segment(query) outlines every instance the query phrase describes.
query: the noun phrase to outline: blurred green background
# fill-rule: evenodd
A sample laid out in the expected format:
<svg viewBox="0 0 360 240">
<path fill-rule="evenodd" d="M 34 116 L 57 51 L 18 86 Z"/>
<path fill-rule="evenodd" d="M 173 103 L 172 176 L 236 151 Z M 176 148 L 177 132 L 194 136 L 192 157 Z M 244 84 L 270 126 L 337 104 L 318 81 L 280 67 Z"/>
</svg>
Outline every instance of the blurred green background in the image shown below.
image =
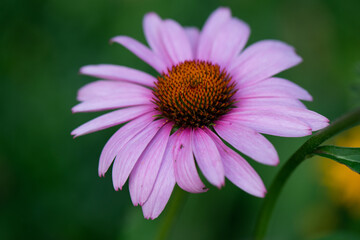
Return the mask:
<svg viewBox="0 0 360 240">
<path fill-rule="evenodd" d="M 108 63 L 124 65 L 154 73 L 147 65 L 121 46 L 107 44 L 110 38 L 117 35 L 128 35 L 144 42 L 141 19 L 146 12 L 154 11 L 164 18 L 172 18 L 184 25 L 201 27 L 211 12 L 219 6 L 229 6 L 235 16 L 247 22 L 252 30 L 249 44 L 264 39 L 278 39 L 293 45 L 304 60 L 303 64 L 280 74 L 307 89 L 314 96 L 314 101 L 306 104 L 309 108 L 322 114 L 333 120 L 358 104 L 360 100 L 360 0 L 348 0 L 257 1 L 249 0 L 238 1 L 162 0 L 77 0 L 1 0 L 0 5 L 0 80 L 1 131 L 0 140 L 0 239 L 153 239 L 168 212 L 168 208 L 154 221 L 144 219 L 140 208 L 132 206 L 127 188 L 119 192 L 114 191 L 109 172 L 105 178 L 99 178 L 97 174 L 98 158 L 104 145 L 116 128 L 109 129 L 73 140 L 70 131 L 100 113 L 71 114 L 70 108 L 76 104 L 76 92 L 83 85 L 96 79 L 78 75 L 78 69 L 86 64 Z M 271 221 L 267 239 L 318 239 L 329 234 L 339 232 L 349 237 L 340 239 L 360 239 L 360 220 L 353 217 L 331 201 L 323 184 L 317 165 L 321 160 L 306 161 L 290 179 L 280 198 Z M 229 182 L 221 190 L 211 187 L 206 194 L 193 194 L 188 197 L 170 234 L 169 239 L 249 239 L 262 199 L 247 195 Z M 282 164 L 307 138 L 286 139 L 278 137 L 269 137 L 278 150 Z M 279 167 L 262 166 L 251 161 L 268 187 Z"/>
</svg>

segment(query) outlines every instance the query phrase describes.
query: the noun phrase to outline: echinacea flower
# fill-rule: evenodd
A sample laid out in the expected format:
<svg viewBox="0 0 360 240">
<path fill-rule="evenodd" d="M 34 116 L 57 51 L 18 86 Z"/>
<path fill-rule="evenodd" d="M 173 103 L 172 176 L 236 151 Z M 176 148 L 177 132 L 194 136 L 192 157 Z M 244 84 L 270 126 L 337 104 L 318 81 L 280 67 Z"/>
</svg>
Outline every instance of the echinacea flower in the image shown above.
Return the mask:
<svg viewBox="0 0 360 240">
<path fill-rule="evenodd" d="M 112 175 L 114 189 L 121 190 L 128 178 L 131 198 L 134 205 L 141 205 L 145 218 L 155 219 L 165 207 L 176 184 L 185 191 L 197 193 L 208 191 L 198 174 L 197 165 L 209 183 L 219 188 L 223 186 L 226 178 L 243 190 L 257 197 L 264 197 L 266 190 L 260 177 L 244 158 L 224 144 L 224 140 L 238 150 L 258 162 L 269 165 L 276 165 L 279 161 L 277 153 L 272 144 L 260 133 L 286 137 L 296 137 L 305 136 L 328 125 L 328 119 L 307 109 L 299 100 L 313 100 L 308 92 L 290 81 L 272 76 L 302 62 L 291 46 L 279 41 L 271 40 L 260 41 L 243 50 L 250 33 L 248 25 L 239 19 L 232 17 L 229 8 L 219 8 L 209 17 L 201 31 L 194 27 L 183 27 L 173 20 L 163 20 L 153 12 L 145 15 L 143 23 L 145 36 L 150 48 L 127 36 L 116 36 L 111 41 L 122 45 L 156 70 L 159 74 L 155 76 L 128 67 L 104 64 L 81 67 L 80 73 L 103 79 L 89 84 L 81 88 L 78 93 L 78 100 L 82 102 L 73 108 L 73 112 L 86 112 L 119 109 L 103 115 L 75 129 L 72 133 L 75 137 L 125 123 L 107 142 L 100 156 L 99 175 L 103 176 L 113 162 Z"/>
</svg>

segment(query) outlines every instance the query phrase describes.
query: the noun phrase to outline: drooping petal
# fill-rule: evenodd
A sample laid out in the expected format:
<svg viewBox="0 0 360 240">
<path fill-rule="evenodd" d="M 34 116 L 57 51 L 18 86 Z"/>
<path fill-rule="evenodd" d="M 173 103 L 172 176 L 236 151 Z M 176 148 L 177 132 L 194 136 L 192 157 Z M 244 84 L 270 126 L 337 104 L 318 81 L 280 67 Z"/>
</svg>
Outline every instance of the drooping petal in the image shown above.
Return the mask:
<svg viewBox="0 0 360 240">
<path fill-rule="evenodd" d="M 119 96 L 115 96 L 103 97 L 97 98 L 82 102 L 73 107 L 72 110 L 73 113 L 80 112 L 86 112 L 101 111 L 114 109 L 119 108 L 135 106 L 140 105 L 151 105 L 152 94 L 150 90 L 146 91 L 132 92 L 125 92 Z"/>
<path fill-rule="evenodd" d="M 251 85 L 250 86 L 241 88 L 241 91 L 237 91 L 237 97 L 242 98 L 249 98 L 270 97 L 281 97 L 294 98 L 303 100 L 312 101 L 312 97 L 307 91 L 296 84 L 285 79 L 277 78 L 269 78 Z"/>
<path fill-rule="evenodd" d="M 174 163 L 175 177 L 177 183 L 180 187 L 186 191 L 190 192 L 195 193 L 205 192 L 207 190 L 201 180 L 198 174 L 195 163 L 193 155 L 191 129 L 185 129 L 183 130 L 179 130 L 173 134 L 175 139 L 174 141 L 173 156 Z"/>
<path fill-rule="evenodd" d="M 266 189 L 260 177 L 254 169 L 250 165 L 247 161 L 238 154 L 228 147 L 214 134 L 211 136 L 214 140 L 220 153 L 224 167 L 226 177 L 233 183 L 240 188 L 252 195 L 259 197 L 265 197 Z"/>
<path fill-rule="evenodd" d="M 98 80 L 100 81 L 95 81 L 85 85 L 78 91 L 77 99 L 80 101 L 84 101 L 97 99 L 110 98 L 116 98 L 120 97 L 125 94 L 137 94 L 151 96 L 151 90 L 138 85 L 124 82 L 110 81 Z"/>
<path fill-rule="evenodd" d="M 211 54 L 213 40 L 215 35 L 217 35 L 219 30 L 231 19 L 231 13 L 230 9 L 226 8 L 219 8 L 213 12 L 209 17 L 204 25 L 204 26 L 200 34 L 199 43 L 198 45 L 196 58 L 202 60 L 208 60 Z"/>
<path fill-rule="evenodd" d="M 122 45 L 132 52 L 137 56 L 156 70 L 160 73 L 166 72 L 167 68 L 166 63 L 157 55 L 148 48 L 136 40 L 126 36 L 118 36 L 111 39 L 111 42 L 115 42 L 120 44 Z"/>
<path fill-rule="evenodd" d="M 85 66 L 80 69 L 80 73 L 86 75 L 93 76 L 99 78 L 110 80 L 123 81 L 139 84 L 147 86 L 154 87 L 154 82 L 158 81 L 154 77 L 144 72 L 134 69 L 128 67 L 108 64 L 101 64 L 97 65 L 91 65 Z"/>
<path fill-rule="evenodd" d="M 253 129 L 261 133 L 278 136 L 287 137 L 300 137 L 304 136 L 311 135 L 311 127 L 306 123 L 295 117 L 278 113 L 275 109 L 274 110 L 265 112 L 246 111 L 233 113 L 228 114 L 228 115 L 222 119 L 225 120 L 238 123 Z"/>
<path fill-rule="evenodd" d="M 209 135 L 210 131 L 203 130 L 199 128 L 194 130 L 193 131 L 193 137 L 192 141 L 193 145 L 193 151 L 197 162 L 200 169 L 209 182 L 214 185 L 220 188 L 224 185 L 225 178 L 224 174 L 224 169 L 221 160 L 220 154 L 213 140 Z"/>
<path fill-rule="evenodd" d="M 189 40 L 184 29 L 176 22 L 172 20 L 164 20 L 164 29 L 161 33 L 164 40 L 163 42 L 167 52 L 172 60 L 173 65 L 177 65 L 177 64 L 186 60 L 193 60 L 193 55 L 191 45 Z"/>
<path fill-rule="evenodd" d="M 139 117 L 122 127 L 110 138 L 106 144 L 103 149 L 100 157 L 99 166 L 98 170 L 99 176 L 104 176 L 114 159 L 122 147 L 131 139 L 138 133 L 142 131 L 146 127 L 154 120 L 154 116 L 157 112 L 151 112 Z"/>
<path fill-rule="evenodd" d="M 143 212 L 145 219 L 154 219 L 158 217 L 165 207 L 170 197 L 176 182 L 175 180 L 173 160 L 173 153 L 172 155 L 174 144 L 174 134 L 169 139 L 160 168 L 158 175 L 155 182 L 151 193 L 149 197 L 142 207 Z"/>
<path fill-rule="evenodd" d="M 94 132 L 108 128 L 129 121 L 138 117 L 155 109 L 149 105 L 145 105 L 143 106 L 137 106 L 118 110 L 105 114 L 94 119 L 80 126 L 71 132 L 71 135 L 75 135 L 73 136 L 76 137 Z"/>
<path fill-rule="evenodd" d="M 158 120 L 152 122 L 145 128 L 140 132 L 128 141 L 120 150 L 117 154 L 113 167 L 112 172 L 113 183 L 115 190 L 122 189 L 122 188 L 129 176 L 140 156 L 143 152 L 149 143 L 164 124 L 164 120 Z"/>
<path fill-rule="evenodd" d="M 276 151 L 272 144 L 263 136 L 254 130 L 243 125 L 234 122 L 222 121 L 218 121 L 214 127 L 216 131 L 222 138 L 233 146 L 241 152 L 255 160 L 261 163 L 269 165 L 276 165 L 280 162 Z"/>
<path fill-rule="evenodd" d="M 244 47 L 249 37 L 250 33 L 250 29 L 248 25 L 242 21 L 236 18 L 232 18 L 221 28 L 217 34 L 213 36 L 212 40 L 208 41 L 213 41 L 212 44 L 211 54 L 209 59 L 214 63 L 218 64 L 222 67 L 227 67 L 230 62 L 235 58 Z"/>
<path fill-rule="evenodd" d="M 144 151 L 141 155 L 136 164 L 130 175 L 129 182 L 129 189 L 132 201 L 135 206 L 139 205 L 143 205 L 148 198 L 152 190 L 157 176 L 160 168 L 161 162 L 163 158 L 172 127 L 172 124 L 165 124 L 158 132 L 148 145 Z"/>
<path fill-rule="evenodd" d="M 189 40 L 192 50 L 193 56 L 195 57 L 196 55 L 198 44 L 199 39 L 200 35 L 199 29 L 195 27 L 185 27 L 185 32 Z"/>
<path fill-rule="evenodd" d="M 273 40 L 265 40 L 256 43 L 252 45 L 245 49 L 229 68 L 229 71 L 235 80 L 240 83 L 243 84 L 255 83 L 256 82 L 270 77 L 276 74 L 294 66 L 300 63 L 302 60 L 295 52 L 294 48 L 282 42 Z"/>
</svg>

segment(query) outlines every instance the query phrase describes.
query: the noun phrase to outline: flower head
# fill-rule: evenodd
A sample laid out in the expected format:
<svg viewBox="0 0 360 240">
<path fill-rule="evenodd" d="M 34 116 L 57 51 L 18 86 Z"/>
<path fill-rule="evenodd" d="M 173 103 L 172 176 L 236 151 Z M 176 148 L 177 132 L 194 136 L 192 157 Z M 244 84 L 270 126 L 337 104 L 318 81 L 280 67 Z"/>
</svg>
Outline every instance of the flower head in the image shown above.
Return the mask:
<svg viewBox="0 0 360 240">
<path fill-rule="evenodd" d="M 81 68 L 80 73 L 104 79 L 88 84 L 79 90 L 78 100 L 82 102 L 73 108 L 73 112 L 86 112 L 119 109 L 103 115 L 75 129 L 71 134 L 78 136 L 120 124 L 125 123 L 107 142 L 100 156 L 99 175 L 103 176 L 113 162 L 112 176 L 115 189 L 121 189 L 129 177 L 129 191 L 134 205 L 141 205 L 146 218 L 156 218 L 163 210 L 176 183 L 184 190 L 194 193 L 206 192 L 207 189 L 199 176 L 196 164 L 209 182 L 219 188 L 223 186 L 226 178 L 245 191 L 255 196 L 263 197 L 267 191 L 259 176 L 246 160 L 222 142 L 224 140 L 249 157 L 264 164 L 275 165 L 279 162 L 277 153 L 273 146 L 261 133 L 287 137 L 298 137 L 307 135 L 328 125 L 328 119 L 307 109 L 299 100 L 313 100 L 307 91 L 287 80 L 272 76 L 299 63 L 301 59 L 290 45 L 272 40 L 260 41 L 243 50 L 250 33 L 249 25 L 232 16 L 228 8 L 219 8 L 209 17 L 201 31 L 194 27 L 183 27 L 173 20 L 163 20 L 153 12 L 145 15 L 143 25 L 148 47 L 129 37 L 123 36 L 114 37 L 111 41 L 121 44 L 155 69 L 159 73 L 156 77 L 128 67 L 111 65 L 92 65 Z"/>
<path fill-rule="evenodd" d="M 209 62 L 195 60 L 191 61 L 186 61 L 172 67 L 172 69 L 162 76 L 158 77 L 158 81 L 154 90 L 155 103 L 158 107 L 156 109 L 161 112 L 163 117 L 168 119 L 173 122 L 176 126 L 184 128 L 188 127 L 192 128 L 203 127 L 208 127 L 223 115 L 229 111 L 234 102 L 234 83 L 230 83 L 231 77 L 223 70 L 221 71 L 219 65 L 214 65 Z"/>
</svg>

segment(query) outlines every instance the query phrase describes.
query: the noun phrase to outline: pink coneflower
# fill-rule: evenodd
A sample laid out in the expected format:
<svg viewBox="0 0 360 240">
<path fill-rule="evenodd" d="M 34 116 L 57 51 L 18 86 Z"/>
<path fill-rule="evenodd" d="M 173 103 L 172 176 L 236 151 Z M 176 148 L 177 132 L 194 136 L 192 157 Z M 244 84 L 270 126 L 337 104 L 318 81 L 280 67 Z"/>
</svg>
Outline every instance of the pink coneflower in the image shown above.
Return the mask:
<svg viewBox="0 0 360 240">
<path fill-rule="evenodd" d="M 266 40 L 255 43 L 243 50 L 250 33 L 248 25 L 240 20 L 232 17 L 229 8 L 219 8 L 209 17 L 201 31 L 194 27 L 183 27 L 173 20 L 162 20 L 155 12 L 145 15 L 143 25 L 146 38 L 150 48 L 127 36 L 115 36 L 111 41 L 121 44 L 159 72 L 155 77 L 141 71 L 122 66 L 108 65 L 92 65 L 81 68 L 80 73 L 103 79 L 89 84 L 81 88 L 78 93 L 78 100 L 82 102 L 73 108 L 73 112 L 86 112 L 119 109 L 103 115 L 75 129 L 72 133 L 75 137 L 125 123 L 107 142 L 100 156 L 99 175 L 103 176 L 113 162 L 112 173 L 114 188 L 120 191 L 129 177 L 129 194 L 134 205 L 141 205 L 145 218 L 154 219 L 161 213 L 169 199 L 175 184 L 188 192 L 197 193 L 208 191 L 198 174 L 197 166 L 208 181 L 219 188 L 225 184 L 225 176 L 238 187 L 257 197 L 264 197 L 266 190 L 262 180 L 246 160 L 223 143 L 223 139 L 244 154 L 261 163 L 275 166 L 279 161 L 277 153 L 273 146 L 261 133 L 286 137 L 296 137 L 305 136 L 328 125 L 328 119 L 307 109 L 299 100 L 313 100 L 308 92 L 290 81 L 272 76 L 300 63 L 301 59 L 290 45 L 274 40 Z"/>
</svg>

